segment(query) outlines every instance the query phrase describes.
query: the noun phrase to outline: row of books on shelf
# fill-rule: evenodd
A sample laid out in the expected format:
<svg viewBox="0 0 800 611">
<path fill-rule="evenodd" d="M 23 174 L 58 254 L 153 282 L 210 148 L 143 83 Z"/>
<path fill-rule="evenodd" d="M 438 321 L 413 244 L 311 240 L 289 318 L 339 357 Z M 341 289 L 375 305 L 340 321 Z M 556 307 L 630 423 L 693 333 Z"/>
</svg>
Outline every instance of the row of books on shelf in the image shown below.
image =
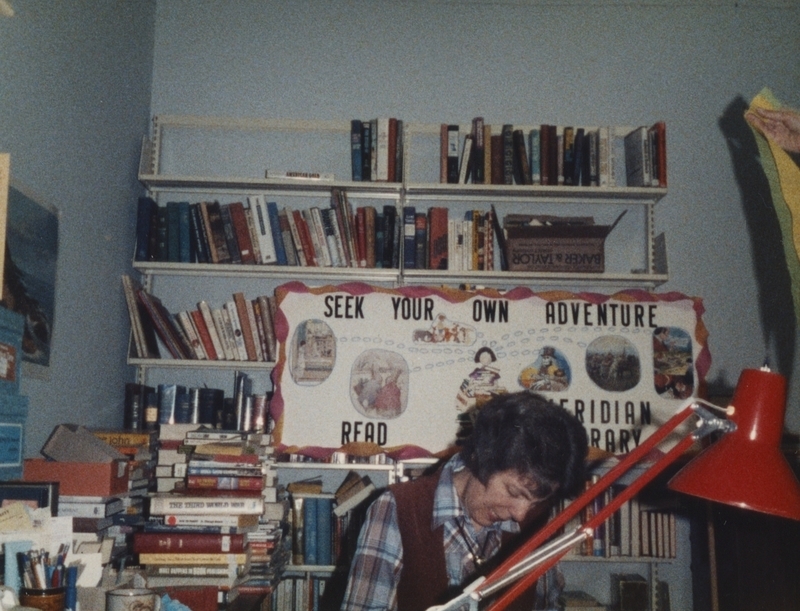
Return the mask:
<svg viewBox="0 0 800 611">
<path fill-rule="evenodd" d="M 288 485 L 291 501 L 291 530 L 292 566 L 348 566 L 354 552 L 363 518 L 363 511 L 376 493 L 376 488 L 368 476 L 359 475 L 356 471 L 349 471 L 335 493 L 323 493 L 321 483 L 305 482 L 296 483 Z"/>
<path fill-rule="evenodd" d="M 399 268 L 401 228 L 396 222 L 397 210 L 392 204 L 378 208 L 371 205 L 359 206 L 354 209 L 343 190 L 333 189 L 330 207 L 314 206 L 300 210 L 285 206 L 279 209 L 276 202 L 267 202 L 264 195 L 250 195 L 247 200 L 222 204 L 218 201 L 206 202 L 168 202 L 162 207 L 149 197 L 139 199 L 135 260 L 189 263 L 217 263 L 322 267 Z M 237 218 L 243 226 L 237 230 Z"/>
<path fill-rule="evenodd" d="M 314 207 L 300 211 L 285 207 L 278 212 L 277 222 L 288 227 L 280 232 L 281 256 L 274 260 L 254 262 L 307 267 L 350 267 L 399 269 L 401 265 L 406 269 L 493 270 L 494 234 L 501 229 L 493 222 L 493 212 L 468 209 L 461 218 L 451 218 L 447 207 L 435 206 L 424 209 L 407 206 L 400 211 L 393 205 L 378 207 L 368 205 L 352 208 L 344 191 L 334 190 L 331 208 Z M 199 254 L 203 251 L 193 246 L 187 252 L 187 258 L 175 261 L 207 263 Z M 137 254 L 137 260 L 164 260 L 159 255 Z M 266 220 L 268 232 L 272 221 Z M 191 233 L 186 238 L 193 241 Z M 244 261 L 224 261 L 240 263 Z"/>
<path fill-rule="evenodd" d="M 604 523 L 598 527 L 578 546 L 569 553 L 574 556 L 589 556 L 611 558 L 618 557 L 675 558 L 677 553 L 676 515 L 673 507 L 661 507 L 658 503 L 651 504 L 637 497 L 627 502 Z M 566 530 L 570 531 L 589 520 L 616 494 L 623 488 L 613 485 L 609 490 L 581 511 L 572 524 L 567 525 Z"/>
<path fill-rule="evenodd" d="M 250 300 L 241 292 L 234 293 L 231 299 L 219 307 L 211 307 L 206 301 L 200 301 L 195 309 L 171 313 L 159 298 L 146 290 L 131 276 L 122 275 L 123 287 L 132 329 L 132 355 L 141 358 L 171 358 L 175 359 L 270 362 L 276 360 L 276 339 L 274 329 L 276 302 L 274 295 L 263 295 Z"/>
<path fill-rule="evenodd" d="M 666 127 L 663 121 L 647 126 L 639 126 L 633 129 L 616 126 L 586 127 L 545 124 L 527 130 L 503 123 L 498 133 L 480 117 L 475 117 L 468 132 L 462 133 L 458 124 L 440 124 L 440 182 L 461 184 L 550 185 L 617 187 L 667 187 L 666 154 Z"/>
<path fill-rule="evenodd" d="M 132 382 L 125 384 L 123 426 L 130 431 L 155 430 L 162 424 L 187 423 L 219 430 L 270 434 L 272 425 L 268 409 L 270 393 L 253 393 L 252 388 L 252 378 L 243 371 L 234 371 L 233 395 L 227 397 L 223 389 L 204 386 L 200 387 L 188 387 L 182 384 L 165 382 L 154 386 Z"/>
</svg>

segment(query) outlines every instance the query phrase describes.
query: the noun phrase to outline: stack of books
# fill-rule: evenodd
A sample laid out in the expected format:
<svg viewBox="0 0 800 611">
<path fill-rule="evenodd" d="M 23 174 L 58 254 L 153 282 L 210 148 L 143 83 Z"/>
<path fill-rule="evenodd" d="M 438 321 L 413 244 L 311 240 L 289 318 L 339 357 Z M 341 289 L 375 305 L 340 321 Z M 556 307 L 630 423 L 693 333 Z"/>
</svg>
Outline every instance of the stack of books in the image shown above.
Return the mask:
<svg viewBox="0 0 800 611">
<path fill-rule="evenodd" d="M 166 437 L 181 437 L 178 446 L 173 457 L 184 456 L 184 461 L 173 463 L 173 478 L 177 480 L 171 492 L 157 492 L 150 500 L 149 518 L 141 533 L 134 534 L 134 547 L 139 563 L 145 567 L 149 587 L 212 585 L 229 592 L 254 575 L 270 575 L 266 568 L 272 559 L 266 542 L 280 536 L 287 506 L 277 501 L 275 470 L 269 436 L 243 431 L 214 430 L 193 425 L 161 425 Z"/>
</svg>

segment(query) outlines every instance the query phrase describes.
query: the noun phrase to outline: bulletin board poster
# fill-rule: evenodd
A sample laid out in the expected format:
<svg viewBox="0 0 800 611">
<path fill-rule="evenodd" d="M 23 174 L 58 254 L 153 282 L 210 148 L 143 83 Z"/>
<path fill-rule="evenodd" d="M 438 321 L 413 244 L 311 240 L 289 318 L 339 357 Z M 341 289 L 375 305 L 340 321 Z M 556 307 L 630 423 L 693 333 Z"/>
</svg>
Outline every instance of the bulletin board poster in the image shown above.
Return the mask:
<svg viewBox="0 0 800 611">
<path fill-rule="evenodd" d="M 316 288 L 293 282 L 278 287 L 275 326 L 279 355 L 273 374 L 275 392 L 270 408 L 274 423 L 274 442 L 285 449 L 321 454 L 364 442 L 409 458 L 444 452 L 469 432 L 477 410 L 493 395 L 527 390 L 542 394 L 578 417 L 586 429 L 591 445 L 616 455 L 635 448 L 698 393 L 710 365 L 701 299 L 674 293 L 657 294 L 635 289 L 609 295 L 560 291 L 534 292 L 528 288 L 466 291 L 437 287 L 386 288 L 354 283 Z"/>
</svg>

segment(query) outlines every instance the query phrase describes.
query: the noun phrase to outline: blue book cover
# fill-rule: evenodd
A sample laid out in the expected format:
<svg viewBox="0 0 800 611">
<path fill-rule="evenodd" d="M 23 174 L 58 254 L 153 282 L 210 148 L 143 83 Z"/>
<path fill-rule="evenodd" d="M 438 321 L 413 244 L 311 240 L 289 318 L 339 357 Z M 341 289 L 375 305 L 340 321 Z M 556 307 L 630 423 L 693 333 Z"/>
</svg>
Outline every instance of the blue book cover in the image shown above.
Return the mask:
<svg viewBox="0 0 800 611">
<path fill-rule="evenodd" d="M 415 229 L 415 207 L 411 206 L 407 206 L 403 208 L 403 265 L 405 269 L 416 269 L 416 252 Z"/>
<path fill-rule="evenodd" d="M 140 261 L 145 261 L 149 259 L 149 253 L 150 231 L 153 224 L 152 219 L 153 215 L 157 214 L 157 205 L 155 201 L 148 197 L 140 197 L 138 200 L 137 215 L 135 260 Z"/>
<path fill-rule="evenodd" d="M 333 498 L 324 497 L 316 498 L 317 504 L 317 556 L 319 565 L 334 565 L 332 538 L 332 520 Z"/>
<path fill-rule="evenodd" d="M 199 203 L 195 203 L 190 206 L 191 249 L 192 257 L 191 261 L 201 263 L 210 263 L 210 258 L 206 231 L 202 218 L 202 214 Z"/>
<path fill-rule="evenodd" d="M 303 502 L 303 526 L 304 564 L 309 565 L 315 565 L 319 564 L 318 557 L 317 536 L 318 516 L 318 499 L 315 497 L 304 497 Z"/>
<path fill-rule="evenodd" d="M 191 221 L 191 211 L 189 202 L 178 202 L 178 227 L 179 235 L 178 240 L 179 246 L 179 250 L 178 254 L 180 262 L 188 263 L 194 261 L 194 247 L 192 242 Z"/>
<path fill-rule="evenodd" d="M 179 394 L 186 394 L 187 390 L 185 386 L 165 383 L 158 385 L 158 420 L 160 424 L 173 424 L 177 422 L 176 416 L 176 412 Z"/>
<path fill-rule="evenodd" d="M 166 207 L 166 220 L 167 224 L 166 231 L 166 260 L 170 262 L 180 262 L 180 238 L 181 234 L 180 223 L 180 202 L 167 202 Z"/>
<path fill-rule="evenodd" d="M 267 202 L 266 204 L 269 224 L 276 253 L 276 260 L 278 265 L 288 265 L 288 260 L 284 242 L 280 227 L 279 211 L 276 202 Z"/>
<path fill-rule="evenodd" d="M 362 159 L 362 122 L 356 119 L 351 121 L 351 154 L 352 176 L 352 181 L 362 181 L 363 160 Z"/>
</svg>

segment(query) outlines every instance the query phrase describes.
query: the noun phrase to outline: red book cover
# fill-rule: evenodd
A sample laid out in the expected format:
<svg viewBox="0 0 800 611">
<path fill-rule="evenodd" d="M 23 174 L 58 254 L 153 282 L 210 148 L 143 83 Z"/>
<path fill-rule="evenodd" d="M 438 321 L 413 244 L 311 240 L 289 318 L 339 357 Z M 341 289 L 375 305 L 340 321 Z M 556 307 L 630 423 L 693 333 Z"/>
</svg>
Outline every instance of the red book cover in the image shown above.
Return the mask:
<svg viewBox="0 0 800 611">
<path fill-rule="evenodd" d="M 133 537 L 133 553 L 244 553 L 245 538 L 243 533 L 224 534 L 208 533 L 154 532 L 134 532 Z"/>
<path fill-rule="evenodd" d="M 430 269 L 439 270 L 448 270 L 448 208 L 444 207 L 431 207 L 428 212 L 429 261 L 430 263 Z"/>
<path fill-rule="evenodd" d="M 315 256 L 315 251 L 308 226 L 301 212 L 297 210 L 292 210 L 292 214 L 295 222 L 302 245 L 303 251 L 306 257 L 307 266 L 318 266 Z"/>
<path fill-rule="evenodd" d="M 264 483 L 264 478 L 260 476 L 221 476 L 199 475 L 190 474 L 186 476 L 186 484 L 187 490 L 202 489 L 210 489 L 231 491 L 232 490 L 259 490 L 263 489 Z"/>
<path fill-rule="evenodd" d="M 237 243 L 239 247 L 241 260 L 242 264 L 252 264 L 256 263 L 251 236 L 243 203 L 241 202 L 234 202 L 227 205 L 229 210 L 235 233 Z"/>
<path fill-rule="evenodd" d="M 356 243 L 358 263 L 358 267 L 367 267 L 367 241 L 366 218 L 366 210 L 363 206 L 356 209 Z"/>
<path fill-rule="evenodd" d="M 246 298 L 242 292 L 237 292 L 233 294 L 233 298 L 239 318 L 240 323 L 247 356 L 249 361 L 258 361 L 255 344 L 255 339 L 248 315 L 247 309 Z"/>
<path fill-rule="evenodd" d="M 649 128 L 655 132 L 656 142 L 656 163 L 654 167 L 654 173 L 658 181 L 658 186 L 662 188 L 667 188 L 667 182 L 666 133 L 666 126 L 664 121 L 659 121 Z"/>
<path fill-rule="evenodd" d="M 365 229 L 366 251 L 366 267 L 371 268 L 376 268 L 376 221 L 377 211 L 374 206 L 365 206 Z"/>
<path fill-rule="evenodd" d="M 209 360 L 216 360 L 219 358 L 214 347 L 214 345 L 202 314 L 199 310 L 191 310 L 190 313 Z"/>
</svg>

